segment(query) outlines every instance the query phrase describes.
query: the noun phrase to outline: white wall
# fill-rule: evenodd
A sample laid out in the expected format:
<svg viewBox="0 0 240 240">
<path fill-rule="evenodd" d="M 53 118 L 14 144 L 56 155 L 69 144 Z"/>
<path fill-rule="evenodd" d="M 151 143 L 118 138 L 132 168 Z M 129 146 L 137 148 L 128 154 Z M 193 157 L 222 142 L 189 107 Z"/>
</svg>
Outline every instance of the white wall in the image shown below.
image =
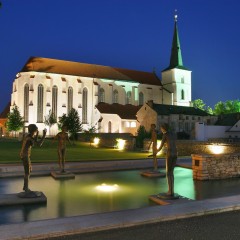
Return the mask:
<svg viewBox="0 0 240 240">
<path fill-rule="evenodd" d="M 195 139 L 199 141 L 206 141 L 210 138 L 227 138 L 228 136 L 226 132 L 230 127 L 231 126 L 223 126 L 205 125 L 205 124 L 201 122 L 197 122 L 195 125 Z"/>
</svg>

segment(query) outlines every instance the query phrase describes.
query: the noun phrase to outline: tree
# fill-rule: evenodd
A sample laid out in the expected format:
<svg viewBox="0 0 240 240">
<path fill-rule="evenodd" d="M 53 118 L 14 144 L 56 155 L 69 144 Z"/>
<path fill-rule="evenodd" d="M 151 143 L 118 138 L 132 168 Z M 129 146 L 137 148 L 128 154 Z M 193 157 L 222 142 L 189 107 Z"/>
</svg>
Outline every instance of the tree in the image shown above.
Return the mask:
<svg viewBox="0 0 240 240">
<path fill-rule="evenodd" d="M 136 142 L 136 146 L 140 148 L 143 148 L 144 143 L 144 139 L 147 138 L 149 138 L 151 134 L 150 132 L 147 132 L 144 126 L 140 125 L 137 131 Z"/>
<path fill-rule="evenodd" d="M 49 110 L 49 114 L 46 116 L 45 117 L 44 124 L 49 127 L 49 136 L 50 134 L 50 130 L 53 125 L 57 123 L 57 120 L 55 116 L 52 112 L 53 111 Z"/>
<path fill-rule="evenodd" d="M 6 125 L 8 133 L 9 132 L 10 132 L 14 131 L 15 133 L 15 138 L 16 136 L 16 132 L 20 130 L 22 127 L 23 129 L 24 124 L 24 120 L 19 111 L 18 107 L 15 105 L 11 112 L 8 114 L 7 119 Z"/>
<path fill-rule="evenodd" d="M 58 127 L 61 128 L 62 128 L 63 125 L 67 126 L 68 130 L 70 133 L 70 137 L 74 139 L 78 138 L 77 137 L 77 133 L 82 131 L 83 130 L 81 121 L 80 120 L 78 113 L 73 107 L 68 114 L 69 115 L 63 114 L 63 116 L 59 118 L 59 122 Z"/>
<path fill-rule="evenodd" d="M 221 101 L 216 104 L 213 111 L 215 115 L 227 114 L 231 113 L 235 113 L 240 112 L 240 101 L 238 100 L 226 100 L 228 101 L 224 102 Z"/>
<path fill-rule="evenodd" d="M 193 107 L 197 108 L 201 110 L 205 111 L 210 114 L 213 114 L 213 111 L 211 107 L 207 106 L 206 105 L 203 101 L 202 99 L 197 99 L 193 101 L 192 100 L 193 106 Z"/>
<path fill-rule="evenodd" d="M 204 111 L 205 111 L 205 107 L 206 105 L 203 101 L 202 99 L 197 99 L 193 101 L 193 107 L 196 108 L 200 109 Z"/>
</svg>

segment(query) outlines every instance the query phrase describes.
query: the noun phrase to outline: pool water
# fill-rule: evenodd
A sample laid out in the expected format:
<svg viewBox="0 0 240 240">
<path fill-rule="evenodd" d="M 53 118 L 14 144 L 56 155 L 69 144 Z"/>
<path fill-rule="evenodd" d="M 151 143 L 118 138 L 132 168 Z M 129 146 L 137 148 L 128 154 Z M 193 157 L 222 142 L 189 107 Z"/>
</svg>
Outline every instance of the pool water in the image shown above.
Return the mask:
<svg viewBox="0 0 240 240">
<path fill-rule="evenodd" d="M 148 195 L 156 194 L 167 191 L 167 183 L 165 178 L 148 178 L 140 176 L 140 170 L 130 170 L 126 171 L 118 171 L 95 173 L 79 174 L 72 180 L 56 180 L 51 177 L 31 177 L 30 182 L 30 190 L 41 191 L 47 196 L 47 205 L 29 205 L 9 206 L 0 207 L 0 224 L 15 223 L 45 219 L 74 216 L 127 209 L 131 209 L 151 206 L 155 204 L 148 200 Z M 240 184 L 239 178 L 229 180 L 209 181 L 202 182 L 198 181 L 193 181 L 192 176 L 192 170 L 178 167 L 175 170 L 175 192 L 185 197 L 197 200 L 234 194 L 239 194 L 240 192 L 237 186 Z M 0 180 L 0 194 L 16 193 L 21 191 L 23 182 L 23 178 L 9 178 Z"/>
</svg>

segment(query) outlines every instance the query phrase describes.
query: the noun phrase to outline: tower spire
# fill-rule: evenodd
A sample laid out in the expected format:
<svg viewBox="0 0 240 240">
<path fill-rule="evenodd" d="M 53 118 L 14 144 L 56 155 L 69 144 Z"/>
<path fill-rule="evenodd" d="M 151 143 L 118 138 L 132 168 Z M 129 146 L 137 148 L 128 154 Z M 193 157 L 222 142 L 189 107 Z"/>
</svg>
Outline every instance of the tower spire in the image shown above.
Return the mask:
<svg viewBox="0 0 240 240">
<path fill-rule="evenodd" d="M 178 28 L 177 24 L 178 20 L 177 10 L 175 10 L 174 19 L 174 32 L 173 36 L 171 52 L 170 63 L 169 67 L 166 69 L 165 70 L 173 69 L 174 68 L 184 69 L 188 70 L 183 66 L 183 63 L 181 51 L 179 36 L 178 32 Z"/>
</svg>

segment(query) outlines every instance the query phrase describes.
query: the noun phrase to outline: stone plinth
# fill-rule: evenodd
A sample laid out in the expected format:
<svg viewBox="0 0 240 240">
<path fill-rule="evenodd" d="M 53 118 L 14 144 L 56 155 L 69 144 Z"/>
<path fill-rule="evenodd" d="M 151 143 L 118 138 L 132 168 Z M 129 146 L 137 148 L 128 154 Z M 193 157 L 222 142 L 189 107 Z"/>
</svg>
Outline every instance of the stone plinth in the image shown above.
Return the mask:
<svg viewBox="0 0 240 240">
<path fill-rule="evenodd" d="M 141 172 L 141 175 L 145 177 L 154 178 L 165 177 L 166 175 L 166 174 L 159 171 L 152 171 L 151 170 L 147 171 Z"/>
<path fill-rule="evenodd" d="M 65 179 L 74 179 L 75 177 L 75 175 L 73 173 L 65 171 L 66 172 L 62 172 L 60 171 L 58 172 L 51 172 L 51 174 L 53 178 L 58 180 Z"/>
<path fill-rule="evenodd" d="M 224 179 L 236 177 L 240 177 L 240 153 L 236 154 L 215 154 L 209 155 L 193 154 L 192 159 L 193 179 L 200 180 L 201 180 Z"/>
<path fill-rule="evenodd" d="M 32 192 L 32 195 L 28 194 L 26 195 L 25 191 L 20 193 L 14 194 L 1 194 L 0 197 L 0 206 L 14 205 L 31 204 L 43 204 L 47 203 L 47 199 L 45 195 L 41 192 Z"/>
<path fill-rule="evenodd" d="M 151 201 L 159 205 L 165 205 L 174 204 L 185 203 L 190 201 L 194 201 L 193 200 L 186 198 L 177 194 L 175 194 L 175 197 L 171 199 L 167 199 L 161 198 L 161 194 L 156 194 L 158 195 L 151 195 L 148 197 L 150 201 Z"/>
</svg>

